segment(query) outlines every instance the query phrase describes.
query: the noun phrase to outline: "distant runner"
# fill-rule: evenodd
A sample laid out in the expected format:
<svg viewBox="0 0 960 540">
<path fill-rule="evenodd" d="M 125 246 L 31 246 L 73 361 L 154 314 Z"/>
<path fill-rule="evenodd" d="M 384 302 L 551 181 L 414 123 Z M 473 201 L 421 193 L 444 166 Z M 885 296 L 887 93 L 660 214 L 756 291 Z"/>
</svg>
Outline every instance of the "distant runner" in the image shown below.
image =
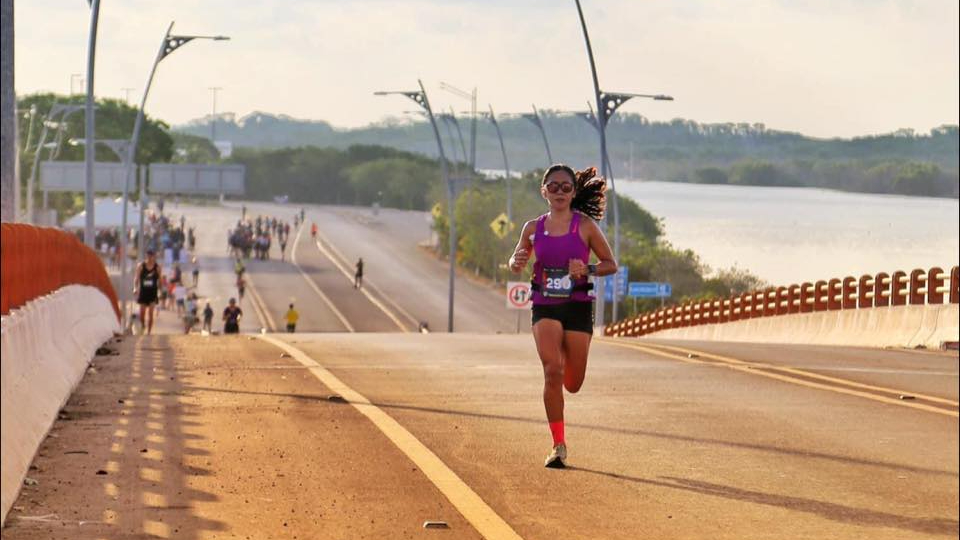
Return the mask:
<svg viewBox="0 0 960 540">
<path fill-rule="evenodd" d="M 158 301 L 158 294 L 162 273 L 162 267 L 157 263 L 154 250 L 147 250 L 146 255 L 146 260 L 138 264 L 136 274 L 134 289 L 139 307 L 139 319 L 141 323 L 141 333 L 151 334 L 155 316 L 155 307 Z"/>
<path fill-rule="evenodd" d="M 544 372 L 543 398 L 554 447 L 545 462 L 547 468 L 565 468 L 567 456 L 564 428 L 564 388 L 571 393 L 577 393 L 583 384 L 593 328 L 593 307 L 588 276 L 602 276 L 616 273 L 617 266 L 605 237 L 595 221 L 602 220 L 605 206 L 605 180 L 597 177 L 595 167 L 578 172 L 565 165 L 556 164 L 547 169 L 542 178 L 541 195 L 549 203 L 549 212 L 525 224 L 509 264 L 512 272 L 519 273 L 526 267 L 532 250 L 536 257 L 532 279 L 532 331 Z M 591 251 L 597 256 L 598 264 L 589 264 Z"/>
<path fill-rule="evenodd" d="M 203 311 L 203 321 L 202 330 L 211 333 L 212 331 L 212 324 L 214 312 L 209 302 L 207 302 Z"/>
<path fill-rule="evenodd" d="M 242 301 L 245 293 L 245 288 L 246 282 L 243 277 L 238 277 L 236 284 L 237 287 L 239 300 Z"/>
<path fill-rule="evenodd" d="M 363 270 L 364 264 L 362 258 L 358 258 L 358 260 L 355 266 L 355 280 L 354 287 L 358 289 L 362 288 L 363 274 Z"/>
<path fill-rule="evenodd" d="M 286 328 L 288 333 L 294 333 L 296 329 L 296 325 L 298 321 L 299 317 L 298 312 L 294 309 L 294 305 L 295 304 L 291 303 L 288 310 L 285 315 L 286 323 Z"/>
<path fill-rule="evenodd" d="M 315 239 L 317 235 L 318 231 L 318 227 L 317 227 L 316 223 L 312 223 L 311 226 L 311 236 Z"/>
<path fill-rule="evenodd" d="M 235 334 L 239 333 L 239 322 L 243 314 L 241 308 L 237 304 L 236 299 L 230 297 L 228 306 L 224 310 L 222 317 L 224 324 L 224 334 Z"/>
</svg>

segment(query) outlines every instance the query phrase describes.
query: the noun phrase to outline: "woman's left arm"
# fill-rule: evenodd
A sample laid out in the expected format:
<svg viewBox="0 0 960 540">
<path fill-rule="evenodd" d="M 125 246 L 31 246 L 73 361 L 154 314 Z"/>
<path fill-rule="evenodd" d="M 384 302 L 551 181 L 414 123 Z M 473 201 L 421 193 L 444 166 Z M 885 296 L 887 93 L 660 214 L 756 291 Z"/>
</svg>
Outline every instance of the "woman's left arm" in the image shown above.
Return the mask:
<svg viewBox="0 0 960 540">
<path fill-rule="evenodd" d="M 596 275 L 603 276 L 616 273 L 618 266 L 617 262 L 614 258 L 612 251 L 601 229 L 593 219 L 586 219 L 586 230 L 588 237 L 588 245 L 590 249 L 596 256 L 598 260 Z"/>
</svg>

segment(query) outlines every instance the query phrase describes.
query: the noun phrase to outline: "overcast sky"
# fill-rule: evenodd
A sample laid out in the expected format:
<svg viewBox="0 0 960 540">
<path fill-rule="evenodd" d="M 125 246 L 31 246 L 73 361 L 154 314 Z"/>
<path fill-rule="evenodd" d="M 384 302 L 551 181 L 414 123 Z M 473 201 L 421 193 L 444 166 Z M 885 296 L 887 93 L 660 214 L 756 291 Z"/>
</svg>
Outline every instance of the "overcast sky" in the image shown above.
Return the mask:
<svg viewBox="0 0 960 540">
<path fill-rule="evenodd" d="M 124 97 L 124 87 L 133 87 L 131 101 L 137 101 L 167 24 L 176 19 L 174 34 L 229 34 L 231 42 L 191 42 L 161 62 L 147 108 L 148 113 L 176 124 L 210 113 L 213 86 L 220 86 L 217 110 L 244 115 L 256 110 L 308 119 L 322 119 L 340 127 L 362 126 L 415 107 L 400 97 L 373 97 L 375 89 L 413 89 L 422 77 L 434 108 L 463 110 L 468 102 L 439 89 L 440 80 L 465 89 L 477 86 L 481 108 L 491 103 L 498 112 L 528 111 L 532 102 L 541 108 L 583 109 L 592 94 L 589 66 L 573 0 L 274 0 L 266 3 L 231 0 L 102 0 L 95 92 L 101 96 Z M 769 127 L 825 137 L 883 133 L 906 127 L 925 132 L 936 125 L 958 122 L 959 49 L 957 0 L 583 0 L 603 90 L 672 94 L 676 102 L 633 101 L 622 108 L 660 121 L 680 117 L 705 122 L 762 122 Z M 16 2 L 16 91 L 21 94 L 43 91 L 70 92 L 71 74 L 85 73 L 89 13 L 84 0 L 31 0 Z"/>
</svg>

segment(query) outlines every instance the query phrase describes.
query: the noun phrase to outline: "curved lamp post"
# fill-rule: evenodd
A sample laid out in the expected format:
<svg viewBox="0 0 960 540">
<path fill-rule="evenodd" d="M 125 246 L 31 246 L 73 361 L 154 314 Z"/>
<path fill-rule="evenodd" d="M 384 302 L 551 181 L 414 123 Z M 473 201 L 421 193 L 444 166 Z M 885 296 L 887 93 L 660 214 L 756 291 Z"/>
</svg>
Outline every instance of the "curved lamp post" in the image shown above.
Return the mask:
<svg viewBox="0 0 960 540">
<path fill-rule="evenodd" d="M 454 306 L 455 274 L 457 246 L 455 215 L 455 199 L 454 188 L 449 173 L 448 166 L 436 120 L 430 105 L 422 82 L 417 80 L 421 90 L 409 91 L 383 91 L 373 92 L 376 96 L 393 95 L 402 95 L 412 100 L 424 110 L 429 118 L 439 151 L 442 177 L 447 189 L 449 241 L 448 316 L 448 332 L 454 332 Z"/>
<path fill-rule="evenodd" d="M 590 40 L 581 5 L 579 0 L 575 0 L 587 51 L 590 65 L 598 114 L 596 119 L 600 142 L 601 174 L 606 178 L 609 174 L 609 161 L 607 157 L 607 148 L 605 130 L 609 120 L 618 108 L 628 100 L 634 97 L 644 97 L 659 100 L 673 101 L 672 97 L 660 94 L 656 95 L 642 94 L 607 93 L 601 91 L 599 83 L 595 61 Z M 611 177 L 611 187 L 609 193 L 614 210 L 614 256 L 619 262 L 619 213 L 617 209 L 617 197 L 616 190 Z M 603 280 L 599 280 L 597 290 L 597 311 L 596 315 L 597 325 L 602 327 L 604 323 L 604 285 Z M 617 303 L 615 293 L 612 311 L 613 320 L 617 320 Z"/>
<path fill-rule="evenodd" d="M 174 22 L 171 22 L 161 42 L 160 47 L 151 68 L 138 111 L 130 142 L 127 148 L 127 156 L 124 160 L 126 167 L 126 180 L 124 184 L 123 202 L 125 211 L 128 198 L 128 187 L 130 183 L 130 177 L 135 166 L 135 157 L 144 116 L 144 109 L 158 64 L 176 50 L 188 42 L 198 39 L 219 41 L 231 39 L 225 36 L 210 36 L 170 35 Z M 139 189 L 140 195 L 139 240 L 140 252 L 142 253 L 145 247 L 144 222 L 147 202 L 146 187 L 141 179 Z M 88 144 L 88 151 L 92 146 Z"/>
<path fill-rule="evenodd" d="M 543 139 L 548 160 L 547 167 L 551 166 L 554 163 L 543 124 L 537 109 L 535 105 L 532 105 L 533 113 L 524 113 L 520 115 L 522 117 L 533 123 L 539 130 Z"/>
</svg>

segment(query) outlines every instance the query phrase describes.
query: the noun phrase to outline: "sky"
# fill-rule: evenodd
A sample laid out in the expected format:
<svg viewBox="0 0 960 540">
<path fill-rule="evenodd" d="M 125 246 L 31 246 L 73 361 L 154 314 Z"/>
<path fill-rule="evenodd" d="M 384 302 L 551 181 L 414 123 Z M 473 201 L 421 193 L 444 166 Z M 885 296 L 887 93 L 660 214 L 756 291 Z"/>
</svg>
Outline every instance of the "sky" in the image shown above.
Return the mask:
<svg viewBox="0 0 960 540">
<path fill-rule="evenodd" d="M 151 64 L 168 25 L 175 19 L 174 34 L 231 36 L 231 41 L 193 41 L 169 56 L 159 66 L 146 108 L 148 114 L 177 125 L 212 112 L 213 87 L 217 87 L 217 111 L 244 115 L 257 111 L 328 122 L 340 128 L 358 127 L 400 115 L 416 106 L 400 96 L 375 97 L 374 90 L 413 90 L 422 78 L 434 109 L 466 111 L 469 102 L 440 88 L 441 81 L 468 91 L 476 86 L 480 109 L 492 105 L 497 112 L 529 112 L 532 103 L 541 109 L 582 110 L 593 94 L 590 70 L 574 0 L 273 0 L 265 3 L 230 0 L 101 0 L 95 94 L 139 102 Z M 747 122 L 818 137 L 849 137 L 912 128 L 922 133 L 941 124 L 957 124 L 960 76 L 957 0 L 582 0 L 603 91 L 670 94 L 675 102 L 633 100 L 620 109 L 658 120 L 682 118 L 705 122 Z M 40 91 L 83 92 L 78 74 L 85 73 L 90 12 L 84 0 L 28 0 L 15 3 L 16 91 L 21 95 Z"/>
</svg>

